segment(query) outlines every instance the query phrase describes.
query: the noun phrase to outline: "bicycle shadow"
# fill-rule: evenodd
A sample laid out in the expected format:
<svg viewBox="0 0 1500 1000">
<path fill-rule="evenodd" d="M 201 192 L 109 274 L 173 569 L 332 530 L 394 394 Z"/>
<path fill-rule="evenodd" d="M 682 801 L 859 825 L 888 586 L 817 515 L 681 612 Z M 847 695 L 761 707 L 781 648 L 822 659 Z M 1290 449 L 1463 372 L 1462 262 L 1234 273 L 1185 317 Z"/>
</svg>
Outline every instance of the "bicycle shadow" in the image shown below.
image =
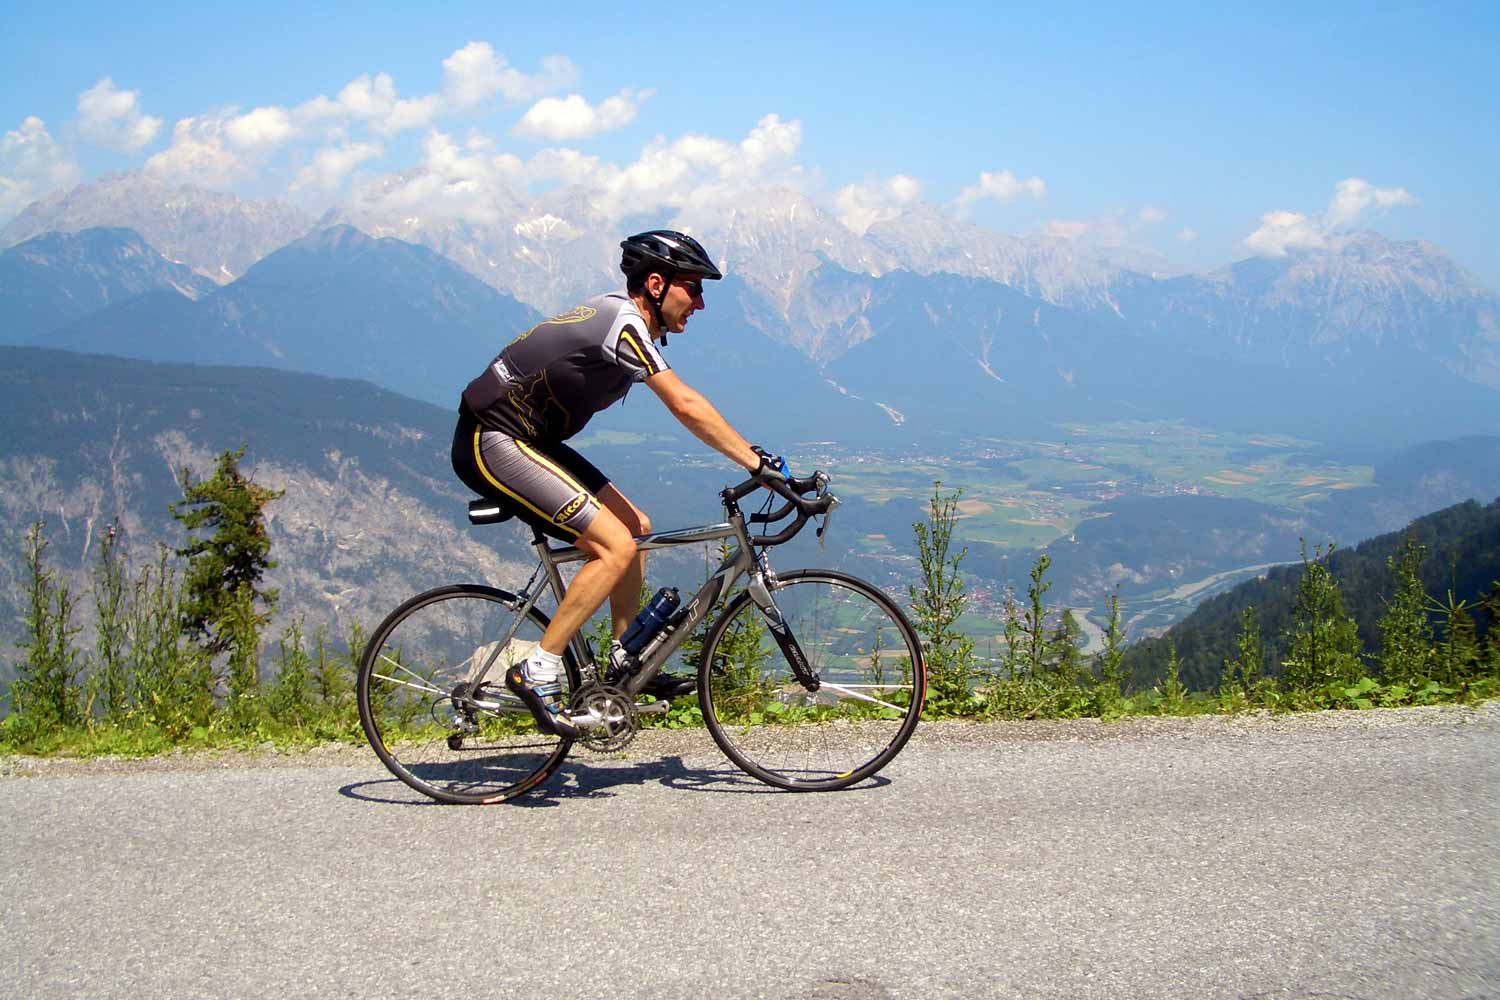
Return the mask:
<svg viewBox="0 0 1500 1000">
<path fill-rule="evenodd" d="M 545 783 L 504 804 L 524 808 L 553 808 L 575 799 L 611 798 L 622 788 L 659 784 L 675 790 L 720 794 L 784 794 L 784 790 L 772 787 L 746 774 L 727 762 L 711 768 L 688 766 L 679 755 L 629 763 L 613 761 L 592 765 L 583 761 L 568 759 Z M 445 805 L 408 788 L 395 777 L 349 783 L 339 789 L 339 794 L 351 799 L 378 804 L 409 806 L 434 806 Z M 841 791 L 854 792 L 871 790 L 889 785 L 891 779 L 877 775 Z M 401 793 L 400 798 L 371 793 L 374 787 Z"/>
</svg>

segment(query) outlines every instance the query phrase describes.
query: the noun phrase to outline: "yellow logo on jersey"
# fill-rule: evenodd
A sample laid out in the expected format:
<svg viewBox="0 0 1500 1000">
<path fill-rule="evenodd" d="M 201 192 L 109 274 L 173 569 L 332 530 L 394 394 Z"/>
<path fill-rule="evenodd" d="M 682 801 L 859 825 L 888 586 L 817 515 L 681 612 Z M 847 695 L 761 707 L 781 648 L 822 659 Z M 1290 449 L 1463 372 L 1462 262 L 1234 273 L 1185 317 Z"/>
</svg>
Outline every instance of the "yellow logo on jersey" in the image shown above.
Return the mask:
<svg viewBox="0 0 1500 1000">
<path fill-rule="evenodd" d="M 536 326 L 516 337 L 512 344 L 518 344 L 530 337 L 542 326 L 555 324 L 560 325 L 565 325 L 583 322 L 593 317 L 598 312 L 594 308 L 580 305 L 545 322 Z"/>
<path fill-rule="evenodd" d="M 588 501 L 588 493 L 579 493 L 567 502 L 553 517 L 553 523 L 563 525 L 575 515 Z"/>
<path fill-rule="evenodd" d="M 572 324 L 586 321 L 596 315 L 597 309 L 581 305 L 548 320 L 548 324 Z"/>
</svg>

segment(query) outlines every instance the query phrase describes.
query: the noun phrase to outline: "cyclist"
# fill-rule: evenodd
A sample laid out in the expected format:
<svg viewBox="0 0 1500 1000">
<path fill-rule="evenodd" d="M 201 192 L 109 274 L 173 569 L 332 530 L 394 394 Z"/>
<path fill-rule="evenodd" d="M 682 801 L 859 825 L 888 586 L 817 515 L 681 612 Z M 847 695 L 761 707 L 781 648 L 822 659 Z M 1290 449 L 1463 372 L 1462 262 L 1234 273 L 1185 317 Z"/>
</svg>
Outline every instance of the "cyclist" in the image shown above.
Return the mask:
<svg viewBox="0 0 1500 1000">
<path fill-rule="evenodd" d="M 535 651 L 506 673 L 506 686 L 524 700 L 542 729 L 564 736 L 578 736 L 580 721 L 568 714 L 559 682 L 562 654 L 571 638 L 609 598 L 613 622 L 614 658 L 620 655 L 618 642 L 638 611 L 646 556 L 636 550 L 632 536 L 649 532 L 650 520 L 603 473 L 563 442 L 580 432 L 594 414 L 624 397 L 633 383 L 644 382 L 691 433 L 726 457 L 760 476 L 785 476 L 785 461 L 747 442 L 702 395 L 689 387 L 667 365 L 656 342 L 684 331 L 691 315 L 704 308 L 703 282 L 723 277 L 697 240 L 676 231 L 654 230 L 629 237 L 621 243 L 626 289 L 599 295 L 529 330 L 507 346 L 463 392 L 451 455 L 455 472 L 474 492 L 500 503 L 525 522 L 580 549 L 588 557 L 566 591 Z M 695 680 L 662 673 L 645 692 L 666 699 L 691 692 Z"/>
</svg>

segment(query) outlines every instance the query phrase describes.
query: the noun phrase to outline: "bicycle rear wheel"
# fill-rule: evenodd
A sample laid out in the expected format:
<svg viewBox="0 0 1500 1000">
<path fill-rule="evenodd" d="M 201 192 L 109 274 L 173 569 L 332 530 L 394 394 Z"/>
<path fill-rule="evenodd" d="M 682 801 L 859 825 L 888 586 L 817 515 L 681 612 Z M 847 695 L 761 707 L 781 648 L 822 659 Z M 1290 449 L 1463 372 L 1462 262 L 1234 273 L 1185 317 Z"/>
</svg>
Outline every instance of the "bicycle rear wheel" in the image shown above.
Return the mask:
<svg viewBox="0 0 1500 1000">
<path fill-rule="evenodd" d="M 709 631 L 699 666 L 699 699 L 708 730 L 725 754 L 747 773 L 774 786 L 791 790 L 833 790 L 854 784 L 876 773 L 900 752 L 918 724 L 927 683 L 919 640 L 902 611 L 872 584 L 833 571 L 803 570 L 781 575 L 772 593 L 776 603 L 817 679 L 815 691 L 797 677 L 747 591 L 734 599 Z"/>
<path fill-rule="evenodd" d="M 396 609 L 377 629 L 364 651 L 358 672 L 357 691 L 360 719 L 370 744 L 387 768 L 410 787 L 441 802 L 465 804 L 498 803 L 527 791 L 548 778 L 565 757 L 573 741 L 539 731 L 527 709 L 503 686 L 505 669 L 530 653 L 547 627 L 548 617 L 532 607 L 503 648 L 501 643 L 516 622 L 518 602 L 513 594 L 484 586 L 462 585 L 440 588 L 417 595 Z M 579 686 L 579 674 L 571 652 L 564 656 L 564 697 Z"/>
</svg>

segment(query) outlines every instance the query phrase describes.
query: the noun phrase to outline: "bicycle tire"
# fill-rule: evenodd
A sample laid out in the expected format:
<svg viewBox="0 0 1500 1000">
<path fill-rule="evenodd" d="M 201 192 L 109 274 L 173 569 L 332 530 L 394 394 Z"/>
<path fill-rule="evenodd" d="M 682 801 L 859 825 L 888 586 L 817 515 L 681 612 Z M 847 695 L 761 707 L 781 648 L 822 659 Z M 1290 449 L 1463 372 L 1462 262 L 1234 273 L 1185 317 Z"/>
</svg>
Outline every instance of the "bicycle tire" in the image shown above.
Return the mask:
<svg viewBox="0 0 1500 1000">
<path fill-rule="evenodd" d="M 392 612 L 374 632 L 361 657 L 357 678 L 357 698 L 361 723 L 371 747 L 388 770 L 411 788 L 442 803 L 488 804 L 506 801 L 538 786 L 555 772 L 574 741 L 539 731 L 531 717 L 504 688 L 503 673 L 509 663 L 525 655 L 545 631 L 550 618 L 532 607 L 505 651 L 494 649 L 514 621 L 519 599 L 505 591 L 481 585 L 451 585 L 416 594 Z M 505 703 L 506 710 L 480 708 L 453 694 L 481 655 L 490 663 L 478 695 L 484 704 Z M 565 697 L 580 685 L 578 666 L 570 650 L 564 657 Z"/>
<path fill-rule="evenodd" d="M 706 636 L 699 665 L 699 701 L 706 727 L 722 751 L 743 771 L 768 784 L 795 792 L 842 789 L 871 777 L 893 759 L 907 743 L 919 720 L 927 686 L 920 641 L 902 610 L 874 585 L 841 572 L 802 570 L 780 574 L 772 594 L 812 669 L 819 675 L 820 689 L 811 691 L 799 681 L 747 591 L 732 599 Z M 894 671 L 893 683 L 886 683 L 886 671 Z"/>
</svg>

